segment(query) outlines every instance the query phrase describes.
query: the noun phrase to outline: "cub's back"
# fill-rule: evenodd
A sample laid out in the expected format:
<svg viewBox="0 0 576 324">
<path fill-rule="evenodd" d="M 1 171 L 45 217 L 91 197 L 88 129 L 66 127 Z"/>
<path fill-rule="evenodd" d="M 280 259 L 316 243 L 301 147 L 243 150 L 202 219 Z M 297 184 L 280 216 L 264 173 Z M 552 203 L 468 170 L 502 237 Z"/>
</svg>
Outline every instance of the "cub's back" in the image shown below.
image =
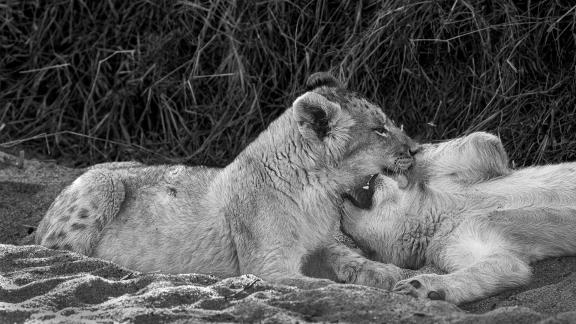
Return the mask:
<svg viewBox="0 0 576 324">
<path fill-rule="evenodd" d="M 196 194 L 204 194 L 208 185 L 210 184 L 222 169 L 202 166 L 166 165 L 147 166 L 136 162 L 114 162 L 98 164 L 88 169 L 87 173 L 90 172 L 107 171 L 122 182 L 129 191 L 136 191 L 141 188 L 148 189 L 169 190 L 173 193 L 172 189 L 176 190 L 182 186 L 190 186 L 187 189 Z"/>
<path fill-rule="evenodd" d="M 35 235 L 36 243 L 52 248 L 67 249 L 91 255 L 94 247 L 100 239 L 102 232 L 113 222 L 128 222 L 141 216 L 141 221 L 151 217 L 150 208 L 158 205 L 151 201 L 152 196 L 167 197 L 164 201 L 175 201 L 174 206 L 180 207 L 182 214 L 191 209 L 196 209 L 210 183 L 218 173 L 220 169 L 201 167 L 187 167 L 180 165 L 145 166 L 136 162 L 116 162 L 94 165 L 61 192 L 55 200 L 40 223 Z M 125 207 L 138 203 L 140 208 L 136 210 Z M 179 201 L 190 201 L 185 204 Z M 158 220 L 148 219 L 153 222 Z"/>
</svg>

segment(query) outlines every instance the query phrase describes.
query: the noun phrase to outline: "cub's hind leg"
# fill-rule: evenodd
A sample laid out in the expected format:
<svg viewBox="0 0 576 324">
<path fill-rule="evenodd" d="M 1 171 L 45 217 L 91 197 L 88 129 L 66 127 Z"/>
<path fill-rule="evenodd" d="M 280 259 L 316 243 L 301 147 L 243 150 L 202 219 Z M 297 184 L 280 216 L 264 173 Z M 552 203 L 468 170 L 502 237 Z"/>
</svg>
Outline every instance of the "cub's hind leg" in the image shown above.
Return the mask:
<svg viewBox="0 0 576 324">
<path fill-rule="evenodd" d="M 506 175 L 511 172 L 508 166 L 509 161 L 508 156 L 500 139 L 496 136 L 489 133 L 481 132 L 476 132 L 469 135 L 464 138 L 464 144 L 470 152 L 475 152 L 468 157 L 473 157 L 473 161 L 469 161 L 471 171 L 477 175 L 477 178 L 473 181 L 480 181 L 494 178 Z"/>
<path fill-rule="evenodd" d="M 52 204 L 39 225 L 35 235 L 36 243 L 50 248 L 70 250 L 87 255 L 91 254 L 100 237 L 103 228 L 111 219 L 117 215 L 125 196 L 125 188 L 118 174 L 105 168 L 92 168 L 77 179 L 60 193 Z"/>
<path fill-rule="evenodd" d="M 434 165 L 432 174 L 436 177 L 443 178 L 447 176 L 463 184 L 471 184 L 503 176 L 510 174 L 511 171 L 508 166 L 508 156 L 501 141 L 497 136 L 483 132 L 476 132 L 466 136 L 436 144 L 436 149 L 432 149 L 433 155 L 431 163 Z"/>
</svg>

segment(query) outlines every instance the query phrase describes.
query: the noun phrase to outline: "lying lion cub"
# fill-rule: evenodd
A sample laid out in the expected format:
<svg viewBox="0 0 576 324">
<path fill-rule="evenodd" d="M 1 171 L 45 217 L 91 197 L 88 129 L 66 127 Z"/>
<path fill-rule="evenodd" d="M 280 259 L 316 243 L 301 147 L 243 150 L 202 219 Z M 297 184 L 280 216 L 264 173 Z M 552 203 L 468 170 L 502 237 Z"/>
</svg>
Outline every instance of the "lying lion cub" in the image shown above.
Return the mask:
<svg viewBox="0 0 576 324">
<path fill-rule="evenodd" d="M 370 175 L 387 170 L 406 170 L 413 164 L 412 149 L 417 147 L 379 108 L 360 96 L 342 88 L 337 80 L 327 74 L 315 74 L 308 81 L 309 91 L 301 96 L 228 166 L 222 169 L 184 166 L 145 166 L 134 162 L 101 164 L 91 168 L 76 180 L 57 197 L 38 227 L 36 242 L 47 247 L 65 249 L 109 260 L 135 270 L 180 273 L 194 272 L 230 276 L 251 273 L 271 281 L 289 278 L 306 279 L 301 270 L 303 258 L 319 251 L 339 281 L 386 287 L 391 287 L 389 266 L 366 259 L 335 241 L 334 236 L 339 227 L 339 212 L 343 193 L 366 180 Z M 392 275 L 398 281 L 403 271 Z"/>
<path fill-rule="evenodd" d="M 415 167 L 396 180 L 381 175 L 371 180 L 370 189 L 373 193 L 371 210 L 363 210 L 348 202 L 343 220 L 343 230 L 348 233 L 366 250 L 372 252 L 376 260 L 414 269 L 431 263 L 449 273 L 445 275 L 423 274 L 398 282 L 393 291 L 422 298 L 443 299 L 455 303 L 463 303 L 489 296 L 507 288 L 520 286 L 530 280 L 531 272 L 529 263 L 549 257 L 576 254 L 576 162 L 525 168 L 513 171 L 509 170 L 507 156 L 499 139 L 487 133 L 475 133 L 468 136 L 434 145 L 425 145 L 415 157 Z"/>
</svg>

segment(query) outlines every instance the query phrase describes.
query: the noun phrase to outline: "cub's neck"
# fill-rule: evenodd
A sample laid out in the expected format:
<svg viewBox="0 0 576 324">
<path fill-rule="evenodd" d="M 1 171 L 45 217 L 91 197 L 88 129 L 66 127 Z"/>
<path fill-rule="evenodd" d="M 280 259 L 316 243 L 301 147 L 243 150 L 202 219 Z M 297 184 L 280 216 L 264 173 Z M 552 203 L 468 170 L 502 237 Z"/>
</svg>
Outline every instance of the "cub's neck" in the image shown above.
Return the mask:
<svg viewBox="0 0 576 324">
<path fill-rule="evenodd" d="M 311 143 L 303 138 L 292 115 L 292 107 L 276 120 L 247 147 L 244 151 L 240 153 L 235 163 L 239 166 L 257 171 L 262 177 L 263 181 L 290 191 L 301 191 L 316 188 L 332 195 L 338 196 L 345 191 L 357 184 L 361 177 L 351 172 L 340 168 L 337 161 L 327 161 L 326 155 L 321 153 L 321 143 Z"/>
</svg>

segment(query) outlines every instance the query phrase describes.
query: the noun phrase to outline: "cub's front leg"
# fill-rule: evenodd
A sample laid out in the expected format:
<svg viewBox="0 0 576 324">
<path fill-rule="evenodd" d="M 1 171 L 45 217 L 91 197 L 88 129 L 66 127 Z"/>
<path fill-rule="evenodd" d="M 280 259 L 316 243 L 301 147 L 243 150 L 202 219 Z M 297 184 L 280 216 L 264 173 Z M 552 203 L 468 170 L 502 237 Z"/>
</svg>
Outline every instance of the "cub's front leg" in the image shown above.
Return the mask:
<svg viewBox="0 0 576 324">
<path fill-rule="evenodd" d="M 459 304 L 485 298 L 507 289 L 517 287 L 526 284 L 531 276 L 531 270 L 528 264 L 511 254 L 491 255 L 483 261 L 466 268 L 445 275 L 429 274 L 424 274 L 400 281 L 396 285 L 392 291 L 420 298 L 425 298 L 435 300 L 445 300 L 452 303 Z"/>
<path fill-rule="evenodd" d="M 427 253 L 431 261 L 444 270 L 450 272 L 444 275 L 430 274 L 423 274 L 398 282 L 394 288 L 395 292 L 411 295 L 418 298 L 439 299 L 458 304 L 469 302 L 495 294 L 505 289 L 520 286 L 527 283 L 531 276 L 531 269 L 526 258 L 518 254 L 519 248 L 506 237 L 506 232 L 485 218 L 472 216 L 462 223 L 447 237 L 431 242 L 431 246 Z"/>
<path fill-rule="evenodd" d="M 398 267 L 392 264 L 386 264 L 370 260 L 360 254 L 345 246 L 337 243 L 332 243 L 324 248 L 325 260 L 334 273 L 338 281 L 345 283 L 349 283 L 376 287 L 390 290 L 399 280 L 413 276 L 416 272 L 412 270 L 404 269 Z"/>
</svg>

